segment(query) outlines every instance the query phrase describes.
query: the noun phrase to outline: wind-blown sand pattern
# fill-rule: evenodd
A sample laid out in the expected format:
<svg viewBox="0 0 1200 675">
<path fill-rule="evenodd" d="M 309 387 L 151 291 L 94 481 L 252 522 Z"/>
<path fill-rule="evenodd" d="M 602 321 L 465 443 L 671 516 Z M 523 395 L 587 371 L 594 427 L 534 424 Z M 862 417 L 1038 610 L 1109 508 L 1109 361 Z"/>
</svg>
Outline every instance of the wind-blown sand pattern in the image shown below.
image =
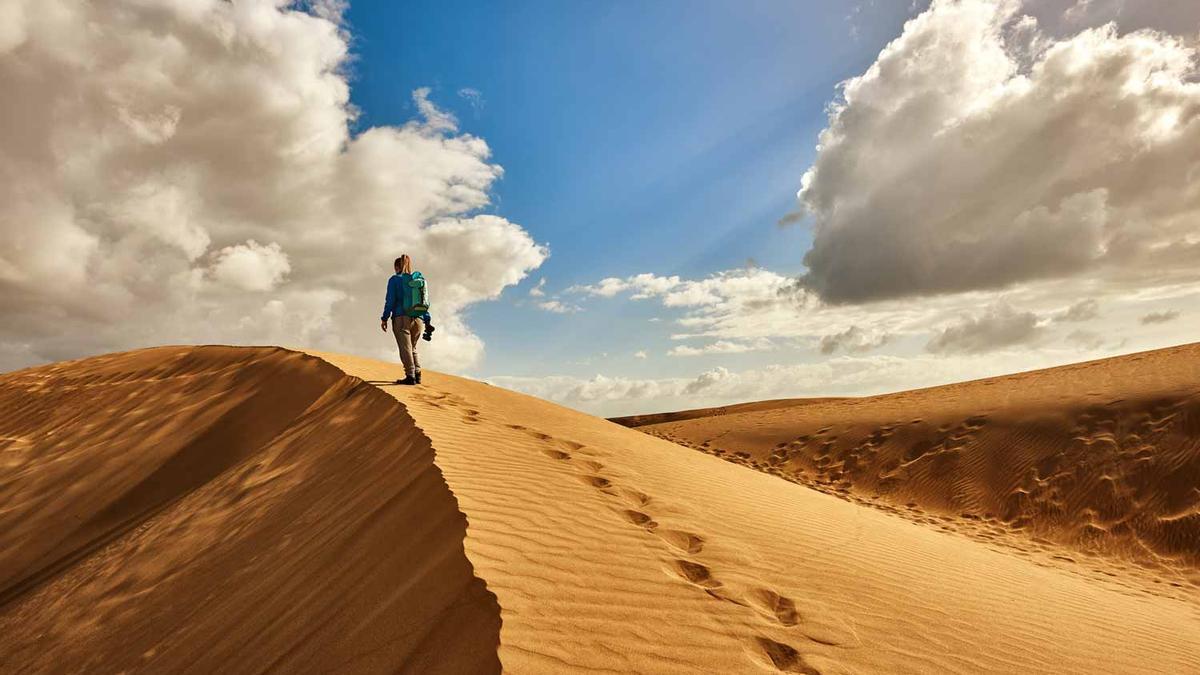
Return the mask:
<svg viewBox="0 0 1200 675">
<path fill-rule="evenodd" d="M 8 596 L 0 609 L 0 670 L 364 671 L 429 668 L 403 658 L 437 653 L 445 670 L 468 673 L 495 669 L 482 650 L 511 672 L 771 673 L 1200 672 L 1200 603 L 1156 594 L 1137 581 L 1076 574 L 1067 563 L 1040 565 L 1016 553 L 851 502 L 553 404 L 474 381 L 428 372 L 420 388 L 388 385 L 400 374 L 396 364 L 332 354 L 317 354 L 350 378 L 309 357 L 276 350 L 205 349 L 179 363 L 157 366 L 162 354 L 150 351 L 51 366 L 3 376 L 5 448 L 1 489 L 5 546 L 0 566 Z M 175 434 L 204 435 L 203 415 L 256 400 L 272 390 L 277 402 L 249 409 L 233 437 L 253 442 L 200 485 L 173 488 L 177 498 L 117 507 L 175 454 L 159 446 Z M 374 654 L 382 643 L 394 649 L 386 659 L 337 662 L 328 653 Z M 105 359 L 150 361 L 147 365 L 105 372 Z M 109 512 L 139 523 L 113 534 Z M 90 529 L 70 524 L 72 512 L 89 513 Z M 63 493 L 87 507 L 54 508 Z M 382 513 L 395 513 L 397 528 L 381 525 Z M 495 642 L 495 600 L 502 622 Z"/>
<path fill-rule="evenodd" d="M 1200 672 L 1200 605 L 1189 600 L 1158 596 L 1127 584 L 1075 574 L 1069 567 L 1041 566 L 1011 552 L 828 495 L 544 401 L 461 378 L 426 372 L 424 387 L 384 387 L 403 401 L 436 448 L 437 461 L 469 521 L 465 547 L 477 573 L 497 595 L 503 620 L 499 653 L 504 669 L 514 672 L 797 673 L 1064 672 Z M 396 365 L 346 356 L 321 355 L 354 376 L 379 382 L 396 378 Z"/>
<path fill-rule="evenodd" d="M 1155 570 L 1163 583 L 1195 590 L 1200 587 L 1200 343 L 1173 348 L 953 385 L 866 398 L 839 400 L 684 418 L 638 427 L 643 431 L 824 490 L 867 499 L 905 511 L 918 518 L 939 517 L 941 525 L 1013 544 L 1032 543 L 1070 558 L 1080 553 L 1100 558 L 1093 563 L 1137 563 Z"/>
<path fill-rule="evenodd" d="M 462 553 L 465 521 L 435 464 L 429 442 L 395 400 L 315 358 L 281 349 L 159 348 L 59 364 L 0 375 L 0 672 L 356 672 L 369 671 L 448 672 L 497 671 L 498 608 Z"/>
</svg>

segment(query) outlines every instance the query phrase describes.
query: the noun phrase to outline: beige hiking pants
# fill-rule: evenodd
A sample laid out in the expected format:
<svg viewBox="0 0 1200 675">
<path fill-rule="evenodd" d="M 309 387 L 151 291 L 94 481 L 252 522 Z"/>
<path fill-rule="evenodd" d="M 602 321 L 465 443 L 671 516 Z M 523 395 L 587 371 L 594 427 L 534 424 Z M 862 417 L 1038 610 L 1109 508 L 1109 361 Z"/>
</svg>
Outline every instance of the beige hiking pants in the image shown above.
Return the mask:
<svg viewBox="0 0 1200 675">
<path fill-rule="evenodd" d="M 422 319 L 403 316 L 392 316 L 392 328 L 399 350 L 399 354 L 405 370 L 406 377 L 413 377 L 416 370 L 420 369 L 417 346 L 424 331 L 424 325 Z"/>
</svg>

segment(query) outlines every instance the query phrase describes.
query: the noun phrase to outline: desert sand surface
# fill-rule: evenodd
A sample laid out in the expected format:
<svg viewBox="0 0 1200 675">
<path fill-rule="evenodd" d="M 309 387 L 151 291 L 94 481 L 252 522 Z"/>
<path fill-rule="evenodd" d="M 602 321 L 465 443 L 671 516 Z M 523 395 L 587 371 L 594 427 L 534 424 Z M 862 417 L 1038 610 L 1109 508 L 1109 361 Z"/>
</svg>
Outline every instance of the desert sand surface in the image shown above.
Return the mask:
<svg viewBox="0 0 1200 675">
<path fill-rule="evenodd" d="M 1107 569 L 1111 563 L 1143 566 L 1157 573 L 1154 581 L 1196 592 L 1200 589 L 1200 343 L 959 384 L 878 396 L 762 410 L 740 410 L 641 426 L 643 431 L 817 488 L 902 511 L 911 517 L 1023 548 L 1055 551 L 1064 558 L 1084 557 L 1092 566 Z"/>
<path fill-rule="evenodd" d="M 597 418 L 476 381 L 429 372 L 419 388 L 389 385 L 401 372 L 397 364 L 341 355 L 205 348 L 163 366 L 156 350 L 61 364 L 3 375 L 5 458 L 0 483 L 5 595 L 0 610 L 0 671 L 326 671 L 429 670 L 403 660 L 435 651 L 459 672 L 816 673 L 1200 673 L 1200 603 L 1191 596 L 1163 594 L 1141 579 L 1083 574 L 1065 560 L 1042 560 L 816 490 Z M 249 412 L 214 452 L 222 462 L 173 482 L 175 498 L 129 498 L 174 462 L 165 437 L 195 433 L 203 416 L 228 405 L 233 391 Z M 376 655 L 382 644 L 393 650 L 386 658 L 336 661 L 331 653 Z M 148 362 L 106 371 L 105 358 Z M 268 408 L 253 401 L 262 394 L 280 398 Z M 269 417 L 280 431 L 261 442 Z M 266 410 L 296 411 L 283 423 Z"/>
<path fill-rule="evenodd" d="M 495 670 L 500 609 L 463 554 L 464 519 L 434 462 L 430 443 L 394 399 L 315 358 L 278 348 L 158 348 L 0 374 L 0 672 L 108 673 L 125 672 L 474 672 Z"/>
<path fill-rule="evenodd" d="M 1189 598 L 1157 595 L 1139 581 L 1080 574 L 1064 561 L 1041 563 L 1009 550 L 860 505 L 572 410 L 475 381 L 428 372 L 421 387 L 387 386 L 432 440 L 439 465 L 469 522 L 465 548 L 476 572 L 496 595 L 501 609 L 500 660 L 510 672 L 771 673 L 1200 672 L 1200 604 Z M 401 373 L 395 364 L 328 354 L 321 356 L 354 376 L 373 381 L 392 380 Z"/>
</svg>

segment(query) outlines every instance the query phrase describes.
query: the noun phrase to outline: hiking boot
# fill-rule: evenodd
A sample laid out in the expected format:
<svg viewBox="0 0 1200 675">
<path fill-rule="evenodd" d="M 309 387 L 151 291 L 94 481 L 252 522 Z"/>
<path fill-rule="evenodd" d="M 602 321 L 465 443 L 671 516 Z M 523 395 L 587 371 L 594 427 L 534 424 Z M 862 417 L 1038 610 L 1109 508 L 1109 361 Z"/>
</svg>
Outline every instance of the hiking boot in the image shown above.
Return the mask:
<svg viewBox="0 0 1200 675">
<path fill-rule="evenodd" d="M 415 384 L 421 384 L 421 369 L 416 369 L 415 372 L 414 376 Z"/>
<path fill-rule="evenodd" d="M 418 382 L 413 376 L 409 376 L 400 380 L 396 380 L 395 384 L 402 385 L 414 385 L 418 383 Z"/>
</svg>

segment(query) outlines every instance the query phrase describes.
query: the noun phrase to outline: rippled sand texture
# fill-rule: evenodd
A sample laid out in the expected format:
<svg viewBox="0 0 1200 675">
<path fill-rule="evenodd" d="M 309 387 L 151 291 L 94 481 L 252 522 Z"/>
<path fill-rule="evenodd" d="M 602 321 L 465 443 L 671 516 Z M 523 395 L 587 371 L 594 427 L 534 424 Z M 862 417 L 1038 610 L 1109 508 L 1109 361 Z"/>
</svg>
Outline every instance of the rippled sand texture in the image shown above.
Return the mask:
<svg viewBox="0 0 1200 675">
<path fill-rule="evenodd" d="M 158 348 L 0 374 L 0 672 L 452 672 L 496 672 L 499 608 L 463 553 L 465 520 L 434 461 L 429 441 L 396 400 L 313 357 L 276 348 Z"/>
<path fill-rule="evenodd" d="M 813 487 L 898 508 L 914 517 L 1024 547 L 1043 548 L 1069 560 L 1087 556 L 1094 565 L 1140 566 L 1152 570 L 1161 584 L 1200 592 L 1200 345 L 1185 346 L 979 381 L 866 398 L 796 403 L 767 410 L 736 410 L 654 423 L 638 429 Z"/>
<path fill-rule="evenodd" d="M 1078 574 L 1068 565 L 1043 565 L 1013 551 L 843 499 L 540 400 L 460 378 L 426 372 L 424 387 L 382 386 L 402 401 L 433 444 L 439 465 L 469 522 L 464 548 L 475 569 L 498 598 L 502 616 L 499 655 L 505 669 L 514 672 L 771 673 L 1200 672 L 1200 615 L 1196 601 L 1154 594 L 1137 580 Z M 399 376 L 399 366 L 361 358 L 321 355 L 353 376 L 383 382 Z"/>
</svg>

